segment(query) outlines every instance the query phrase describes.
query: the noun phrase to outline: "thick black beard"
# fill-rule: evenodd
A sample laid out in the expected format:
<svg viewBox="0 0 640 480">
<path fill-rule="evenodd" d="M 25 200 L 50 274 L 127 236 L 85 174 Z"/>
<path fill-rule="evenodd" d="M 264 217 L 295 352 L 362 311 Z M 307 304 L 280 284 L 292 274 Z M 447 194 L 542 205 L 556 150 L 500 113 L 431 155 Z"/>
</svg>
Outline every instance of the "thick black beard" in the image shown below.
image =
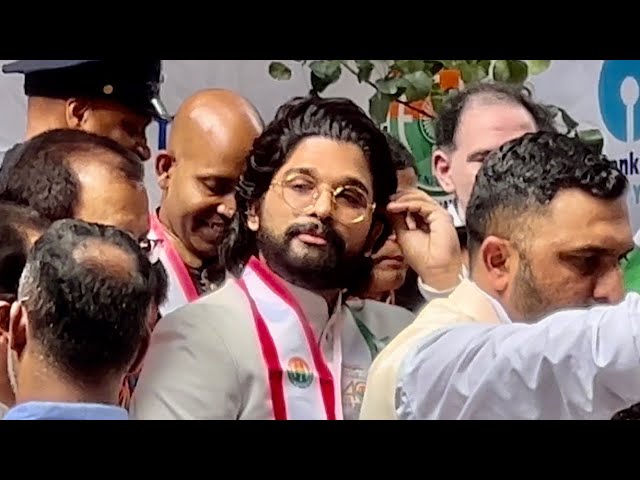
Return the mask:
<svg viewBox="0 0 640 480">
<path fill-rule="evenodd" d="M 295 224 L 290 226 L 285 233 L 283 239 L 279 239 L 264 228 L 259 231 L 257 237 L 257 245 L 260 253 L 271 270 L 286 281 L 299 287 L 313 291 L 344 290 L 355 291 L 369 280 L 373 266 L 372 260 L 360 254 L 356 256 L 347 254 L 345 250 L 345 242 L 328 223 L 318 224 Z M 290 245 L 294 238 L 301 233 L 322 233 L 327 243 L 321 255 L 311 255 L 303 257 L 292 255 Z"/>
</svg>

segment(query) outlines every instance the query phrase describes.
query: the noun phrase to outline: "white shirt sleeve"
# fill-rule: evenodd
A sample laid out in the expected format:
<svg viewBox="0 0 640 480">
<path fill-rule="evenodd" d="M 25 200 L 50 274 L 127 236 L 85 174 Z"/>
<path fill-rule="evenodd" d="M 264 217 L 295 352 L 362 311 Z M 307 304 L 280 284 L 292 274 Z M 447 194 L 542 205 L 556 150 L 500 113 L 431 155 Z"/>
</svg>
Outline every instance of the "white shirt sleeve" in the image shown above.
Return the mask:
<svg viewBox="0 0 640 480">
<path fill-rule="evenodd" d="M 427 337 L 406 357 L 399 374 L 396 392 L 396 407 L 399 419 L 610 419 L 614 414 L 640 401 L 640 295 L 631 292 L 620 305 L 558 312 L 536 324 L 482 325 L 463 325 L 439 331 Z"/>
<path fill-rule="evenodd" d="M 418 289 L 423 297 L 427 303 L 435 299 L 448 297 L 457 287 L 457 285 L 447 290 L 438 290 L 428 285 L 418 276 L 417 285 L 418 283 Z M 468 269 L 463 264 L 463 268 L 459 278 L 461 280 L 468 278 Z"/>
</svg>

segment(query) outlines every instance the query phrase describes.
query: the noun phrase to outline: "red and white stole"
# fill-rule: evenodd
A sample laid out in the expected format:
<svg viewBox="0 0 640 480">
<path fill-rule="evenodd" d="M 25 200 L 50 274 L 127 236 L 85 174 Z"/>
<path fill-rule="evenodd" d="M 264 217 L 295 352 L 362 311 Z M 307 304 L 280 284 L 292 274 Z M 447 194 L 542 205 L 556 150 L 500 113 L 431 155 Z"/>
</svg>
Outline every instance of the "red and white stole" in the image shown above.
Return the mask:
<svg viewBox="0 0 640 480">
<path fill-rule="evenodd" d="M 164 305 L 160 307 L 160 314 L 164 316 L 174 310 L 199 298 L 199 293 L 191 278 L 185 265 L 174 246 L 171 240 L 166 233 L 156 214 L 152 213 L 150 216 L 150 230 L 148 238 L 152 240 L 160 240 L 158 247 L 160 260 L 167 271 L 168 279 L 168 293 L 167 300 Z"/>
<path fill-rule="evenodd" d="M 341 377 L 341 335 L 334 334 L 333 362 L 326 361 L 310 324 L 298 302 L 281 279 L 275 276 L 265 265 L 255 258 L 251 258 L 238 282 L 239 286 L 245 293 L 250 303 L 263 357 L 267 366 L 274 418 L 278 420 L 342 420 Z"/>
</svg>

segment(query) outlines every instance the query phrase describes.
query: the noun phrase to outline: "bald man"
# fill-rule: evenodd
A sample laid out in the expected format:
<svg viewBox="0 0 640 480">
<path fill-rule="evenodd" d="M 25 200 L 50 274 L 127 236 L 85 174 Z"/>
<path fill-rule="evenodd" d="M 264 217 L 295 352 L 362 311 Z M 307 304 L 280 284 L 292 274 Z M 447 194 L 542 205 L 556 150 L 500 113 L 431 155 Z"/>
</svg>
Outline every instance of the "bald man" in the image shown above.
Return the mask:
<svg viewBox="0 0 640 480">
<path fill-rule="evenodd" d="M 218 247 L 225 235 L 231 218 L 235 210 L 235 185 L 245 167 L 246 159 L 254 140 L 263 130 L 263 122 L 254 106 L 244 98 L 228 90 L 211 89 L 197 92 L 185 101 L 178 111 L 172 123 L 167 150 L 159 153 L 156 160 L 156 171 L 162 195 L 161 204 L 151 221 L 151 235 L 160 242 L 158 249 L 162 261 L 169 274 L 169 294 L 161 313 L 163 315 L 217 288 L 225 280 L 225 273 L 218 260 Z"/>
</svg>

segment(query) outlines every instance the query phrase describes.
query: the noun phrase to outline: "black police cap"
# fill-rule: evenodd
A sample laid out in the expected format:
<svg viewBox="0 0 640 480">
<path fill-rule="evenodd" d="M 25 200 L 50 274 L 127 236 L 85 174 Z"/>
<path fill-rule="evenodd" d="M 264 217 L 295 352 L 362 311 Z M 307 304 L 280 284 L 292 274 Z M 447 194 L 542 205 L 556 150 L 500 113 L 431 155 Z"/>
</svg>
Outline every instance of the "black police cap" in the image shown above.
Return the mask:
<svg viewBox="0 0 640 480">
<path fill-rule="evenodd" d="M 149 114 L 158 119 L 172 120 L 160 97 L 160 85 L 162 81 L 162 69 L 161 60 L 138 60 L 132 61 L 120 60 L 19 60 L 2 66 L 3 73 L 19 73 L 25 75 L 24 91 L 27 96 L 40 96 L 52 98 L 65 98 L 76 97 L 99 98 L 118 102 L 137 112 Z"/>
</svg>

